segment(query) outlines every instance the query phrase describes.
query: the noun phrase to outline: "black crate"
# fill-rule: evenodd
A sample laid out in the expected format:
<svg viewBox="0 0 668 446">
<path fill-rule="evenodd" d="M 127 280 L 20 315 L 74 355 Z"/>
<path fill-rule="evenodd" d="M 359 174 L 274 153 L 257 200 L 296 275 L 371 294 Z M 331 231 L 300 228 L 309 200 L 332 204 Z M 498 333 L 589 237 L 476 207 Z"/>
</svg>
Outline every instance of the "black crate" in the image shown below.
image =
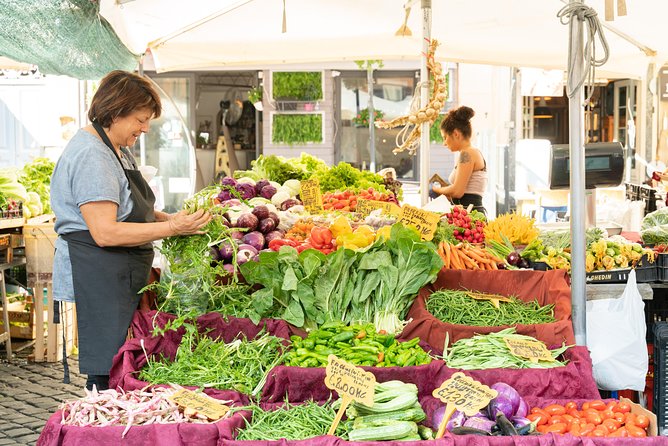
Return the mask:
<svg viewBox="0 0 668 446">
<path fill-rule="evenodd" d="M 640 197 L 639 194 L 639 190 L 640 186 L 638 185 L 633 184 L 629 183 L 625 183 L 625 197 L 627 200 L 634 201 L 639 201 Z"/>
<path fill-rule="evenodd" d="M 654 339 L 653 347 L 654 363 L 653 396 L 653 412 L 657 415 L 658 435 L 666 435 L 668 432 L 668 322 L 657 322 L 653 327 Z"/>
<path fill-rule="evenodd" d="M 653 299 L 644 301 L 645 306 L 644 309 L 646 318 L 647 332 L 647 342 L 653 342 L 654 328 L 658 323 L 664 322 L 668 322 L 668 301 L 656 297 Z"/>
</svg>

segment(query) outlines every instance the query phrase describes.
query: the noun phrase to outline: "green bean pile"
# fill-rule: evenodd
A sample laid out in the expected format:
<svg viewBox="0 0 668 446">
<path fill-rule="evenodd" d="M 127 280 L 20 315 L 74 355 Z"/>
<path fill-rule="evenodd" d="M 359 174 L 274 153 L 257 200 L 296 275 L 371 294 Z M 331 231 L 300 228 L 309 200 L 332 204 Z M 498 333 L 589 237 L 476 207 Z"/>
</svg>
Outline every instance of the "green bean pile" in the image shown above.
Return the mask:
<svg viewBox="0 0 668 446">
<path fill-rule="evenodd" d="M 567 361 L 558 361 L 558 357 L 567 350 L 568 346 L 563 346 L 550 352 L 555 361 L 541 361 L 534 363 L 529 360 L 512 355 L 503 338 L 532 340 L 536 342 L 535 338 L 515 333 L 515 328 L 511 327 L 498 332 L 485 335 L 477 335 L 471 338 L 461 339 L 453 344 L 444 354 L 444 359 L 448 367 L 468 370 L 475 369 L 506 368 L 518 369 L 525 368 L 549 368 L 565 366 Z"/>
<path fill-rule="evenodd" d="M 282 343 L 283 339 L 264 333 L 250 341 L 243 337 L 227 343 L 196 334 L 186 333 L 177 351 L 175 361 L 172 362 L 163 357 L 156 359 L 151 357 L 139 374 L 139 378 L 153 384 L 166 384 L 173 383 L 183 385 L 234 390 L 254 396 L 260 392 L 266 380 L 266 376 L 271 369 L 282 361 L 285 348 Z"/>
<path fill-rule="evenodd" d="M 427 310 L 435 317 L 444 322 L 472 326 L 496 326 L 526 324 L 538 324 L 554 322 L 554 305 L 548 305 L 541 307 L 537 301 L 526 302 L 511 296 L 511 302 L 499 302 L 501 308 L 497 308 L 488 300 L 475 300 L 468 295 L 469 291 L 461 290 L 440 290 L 430 295 L 426 303 Z"/>
<path fill-rule="evenodd" d="M 278 440 L 284 438 L 288 440 L 299 440 L 324 435 L 330 427 L 335 417 L 335 411 L 328 402 L 321 406 L 311 400 L 295 406 L 287 403 L 281 408 L 271 411 L 266 411 L 255 405 L 249 407 L 253 413 L 251 422 L 246 424 L 244 428 L 238 431 L 237 440 Z M 341 422 L 337 429 L 336 434 L 340 436 L 344 431 Z"/>
</svg>

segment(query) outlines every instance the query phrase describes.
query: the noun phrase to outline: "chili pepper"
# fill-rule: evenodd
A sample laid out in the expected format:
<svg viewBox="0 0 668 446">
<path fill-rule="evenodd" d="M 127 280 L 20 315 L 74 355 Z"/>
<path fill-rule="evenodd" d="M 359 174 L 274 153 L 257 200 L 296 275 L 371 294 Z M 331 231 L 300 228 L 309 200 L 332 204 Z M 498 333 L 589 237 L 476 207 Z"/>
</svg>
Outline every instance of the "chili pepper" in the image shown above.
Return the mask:
<svg viewBox="0 0 668 446">
<path fill-rule="evenodd" d="M 300 343 L 301 345 L 302 346 L 307 349 L 313 349 L 315 345 L 315 343 L 313 339 L 307 339 L 309 338 L 305 339 Z"/>
<path fill-rule="evenodd" d="M 356 346 L 352 347 L 352 350 L 357 352 L 358 351 L 362 351 L 372 353 L 377 355 L 379 351 L 379 350 L 376 346 L 358 345 L 360 346 Z"/>
<path fill-rule="evenodd" d="M 333 343 L 341 342 L 345 342 L 350 340 L 354 338 L 355 336 L 354 332 L 350 331 L 346 331 L 348 332 L 343 332 L 336 335 L 332 337 L 330 341 Z"/>
</svg>

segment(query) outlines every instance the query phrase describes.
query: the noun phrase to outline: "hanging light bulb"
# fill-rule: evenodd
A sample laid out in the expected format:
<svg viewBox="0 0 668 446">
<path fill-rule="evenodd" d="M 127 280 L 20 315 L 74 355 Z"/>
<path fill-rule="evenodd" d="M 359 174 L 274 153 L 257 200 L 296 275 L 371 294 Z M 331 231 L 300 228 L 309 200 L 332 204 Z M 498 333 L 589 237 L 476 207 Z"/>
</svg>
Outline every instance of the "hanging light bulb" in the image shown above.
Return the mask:
<svg viewBox="0 0 668 446">
<path fill-rule="evenodd" d="M 538 106 L 534 109 L 534 113 L 533 115 L 534 119 L 549 119 L 553 118 L 553 114 L 549 107 L 547 107 L 546 101 L 544 97 L 541 97 Z"/>
</svg>

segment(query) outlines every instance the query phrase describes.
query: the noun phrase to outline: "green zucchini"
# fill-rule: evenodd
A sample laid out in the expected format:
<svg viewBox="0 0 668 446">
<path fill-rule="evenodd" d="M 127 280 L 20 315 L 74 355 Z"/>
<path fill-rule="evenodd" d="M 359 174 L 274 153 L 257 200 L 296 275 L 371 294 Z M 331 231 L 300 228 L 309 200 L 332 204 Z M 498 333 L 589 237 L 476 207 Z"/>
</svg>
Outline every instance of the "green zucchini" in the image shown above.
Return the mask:
<svg viewBox="0 0 668 446">
<path fill-rule="evenodd" d="M 384 413 L 403 410 L 412 407 L 418 400 L 417 394 L 413 393 L 403 393 L 388 401 L 380 403 L 375 403 L 370 407 L 358 404 L 354 404 L 358 414 L 362 415 L 380 413 Z"/>
<path fill-rule="evenodd" d="M 418 432 L 422 440 L 433 440 L 435 437 L 434 431 L 430 428 L 426 426 L 422 425 L 418 425 Z"/>
<path fill-rule="evenodd" d="M 349 441 L 371 441 L 394 440 L 403 438 L 413 434 L 417 435 L 418 429 L 416 423 L 408 421 L 398 421 L 388 426 L 372 427 L 367 427 L 354 429 L 348 433 Z"/>
<path fill-rule="evenodd" d="M 353 425 L 354 428 L 365 426 L 378 426 L 383 424 L 375 424 L 378 423 L 400 421 L 406 421 L 421 422 L 426 418 L 426 414 L 422 408 L 411 407 L 411 408 L 399 411 L 379 414 L 368 415 L 355 418 Z"/>
</svg>

